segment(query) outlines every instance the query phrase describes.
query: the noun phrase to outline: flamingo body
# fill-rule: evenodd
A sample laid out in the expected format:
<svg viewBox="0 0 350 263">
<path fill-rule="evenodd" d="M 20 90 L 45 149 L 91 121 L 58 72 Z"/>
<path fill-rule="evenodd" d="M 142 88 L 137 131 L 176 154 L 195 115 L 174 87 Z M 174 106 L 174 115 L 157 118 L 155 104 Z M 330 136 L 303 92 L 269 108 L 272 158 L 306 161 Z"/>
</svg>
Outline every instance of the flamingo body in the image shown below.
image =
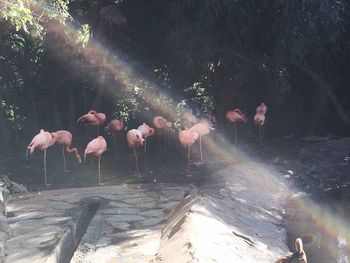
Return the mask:
<svg viewBox="0 0 350 263">
<path fill-rule="evenodd" d="M 104 123 L 106 119 L 106 115 L 102 113 L 99 113 L 94 110 L 90 110 L 88 113 L 80 117 L 77 121 L 77 122 L 81 122 L 86 123 L 93 126 L 99 126 L 103 124 Z"/>
<path fill-rule="evenodd" d="M 257 125 L 261 127 L 264 125 L 265 121 L 265 115 L 261 113 L 256 113 L 254 117 L 254 120 L 256 124 Z"/>
<path fill-rule="evenodd" d="M 119 119 L 114 119 L 110 121 L 107 127 L 108 127 L 109 131 L 114 134 L 116 134 L 123 130 L 124 128 L 124 121 L 123 119 L 117 120 Z"/>
<path fill-rule="evenodd" d="M 259 132 L 260 144 L 262 144 L 262 128 L 265 122 L 265 115 L 267 111 L 267 106 L 263 103 L 261 103 L 256 109 L 256 113 L 254 117 L 255 124 L 258 126 Z"/>
<path fill-rule="evenodd" d="M 39 133 L 33 138 L 31 142 L 27 148 L 27 153 L 26 155 L 32 154 L 37 147 L 40 151 L 44 151 L 44 168 L 45 184 L 47 187 L 47 178 L 46 159 L 46 149 L 51 146 L 55 144 L 56 141 L 58 136 L 57 133 L 50 133 L 41 129 Z"/>
<path fill-rule="evenodd" d="M 84 155 L 84 160 L 86 159 L 86 155 L 89 154 L 94 155 L 92 156 L 100 157 L 107 149 L 107 145 L 106 141 L 103 136 L 98 136 L 98 137 L 89 142 L 85 150 Z"/>
<path fill-rule="evenodd" d="M 56 144 L 64 146 L 63 147 L 63 153 L 64 159 L 65 171 L 67 171 L 66 167 L 66 163 L 65 158 L 64 151 L 66 151 L 69 153 L 74 154 L 75 157 L 79 164 L 80 162 L 81 164 L 81 156 L 80 156 L 78 151 L 77 148 L 71 148 L 72 142 L 72 135 L 69 131 L 63 130 L 59 130 L 61 131 L 56 131 L 57 137 Z"/>
<path fill-rule="evenodd" d="M 101 156 L 107 149 L 107 145 L 106 141 L 103 136 L 98 136 L 98 137 L 89 142 L 85 150 L 84 155 L 84 160 L 86 159 L 86 155 L 89 154 L 98 157 L 98 170 L 99 184 L 101 184 L 101 180 L 100 163 Z"/>
<path fill-rule="evenodd" d="M 225 117 L 226 120 L 233 123 L 236 122 L 241 122 L 246 123 L 248 121 L 246 116 L 238 109 L 236 109 L 226 112 Z"/>
<path fill-rule="evenodd" d="M 153 118 L 153 122 L 154 126 L 158 129 L 162 129 L 166 126 L 167 122 L 167 121 L 164 117 L 160 116 L 157 116 Z"/>
<path fill-rule="evenodd" d="M 183 147 L 188 147 L 187 169 L 187 173 L 186 176 L 189 177 L 191 176 L 190 169 L 190 150 L 193 143 L 200 137 L 198 133 L 197 132 L 190 129 L 184 129 L 186 130 L 181 130 L 179 133 L 179 140 Z"/>
<path fill-rule="evenodd" d="M 139 176 L 140 175 L 137 156 L 136 147 L 142 146 L 144 141 L 143 136 L 142 138 L 142 133 L 140 130 L 136 129 L 131 129 L 133 130 L 129 130 L 127 134 L 127 142 L 129 147 L 133 149 L 135 157 L 136 167 L 136 172 Z"/>
<path fill-rule="evenodd" d="M 139 130 L 141 133 L 143 138 L 146 139 L 151 136 L 154 135 L 155 132 L 153 128 L 152 128 L 148 125 L 145 123 L 144 123 L 138 127 L 137 130 Z"/>
<path fill-rule="evenodd" d="M 135 147 L 142 146 L 144 141 L 142 134 L 142 132 L 136 129 L 131 129 L 133 130 L 129 130 L 127 134 L 127 141 L 128 145 L 130 148 Z"/>
<path fill-rule="evenodd" d="M 187 147 L 191 146 L 199 137 L 199 134 L 197 132 L 190 129 L 185 129 L 187 130 L 181 130 L 179 134 L 179 140 L 182 145 L 182 146 Z"/>
<path fill-rule="evenodd" d="M 201 161 L 203 161 L 202 143 L 201 137 L 209 134 L 211 129 L 215 129 L 210 126 L 210 124 L 211 124 L 209 120 L 203 119 L 198 123 L 191 127 L 190 130 L 197 132 L 199 136 L 199 140 L 200 152 Z"/>
<path fill-rule="evenodd" d="M 33 138 L 31 142 L 27 148 L 27 155 L 29 154 L 33 154 L 34 150 L 37 148 L 42 151 L 46 150 L 46 149 L 54 144 L 57 138 L 57 134 L 55 133 L 50 133 L 41 129 L 39 133 Z"/>
</svg>

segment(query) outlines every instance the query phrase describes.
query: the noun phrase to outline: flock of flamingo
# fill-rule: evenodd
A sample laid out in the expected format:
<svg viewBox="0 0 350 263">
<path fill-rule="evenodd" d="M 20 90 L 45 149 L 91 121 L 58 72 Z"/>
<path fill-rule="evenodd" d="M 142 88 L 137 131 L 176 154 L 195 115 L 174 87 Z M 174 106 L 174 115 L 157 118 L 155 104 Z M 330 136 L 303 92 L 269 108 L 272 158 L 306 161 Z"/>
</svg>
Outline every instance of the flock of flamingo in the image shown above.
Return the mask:
<svg viewBox="0 0 350 263">
<path fill-rule="evenodd" d="M 40 151 L 44 151 L 44 167 L 45 185 L 47 185 L 46 152 L 47 148 L 55 144 L 62 146 L 65 173 L 67 169 L 65 151 L 73 154 L 80 164 L 82 161 L 77 148 L 72 148 L 72 135 L 69 131 L 63 130 L 53 132 L 49 132 L 42 129 L 32 140 L 27 149 L 26 156 L 33 153 L 35 149 L 39 149 Z M 190 169 L 190 155 L 191 147 L 199 138 L 200 155 L 201 161 L 203 161 L 202 146 L 202 137 L 210 133 L 213 129 L 214 117 L 210 117 L 199 120 L 190 112 L 184 115 L 187 122 L 187 127 L 179 132 L 178 138 L 183 147 L 188 147 L 187 172 L 186 176 L 191 176 Z M 107 150 L 107 143 L 104 137 L 99 135 L 99 127 L 105 123 L 106 119 L 106 114 L 99 113 L 94 110 L 90 110 L 89 112 L 78 119 L 76 123 L 84 123 L 97 128 L 97 137 L 88 143 L 84 152 L 84 161 L 88 154 L 92 155 L 98 158 L 98 172 L 99 184 L 101 184 L 100 159 L 102 154 Z M 144 123 L 136 129 L 129 130 L 126 137 L 129 148 L 133 148 L 136 165 L 136 173 L 140 175 L 136 148 L 143 146 L 146 155 L 146 146 L 147 138 L 155 134 L 155 129 Z M 225 119 L 229 122 L 235 124 L 235 142 L 237 145 L 237 140 L 236 123 L 247 123 L 247 118 L 238 108 L 225 113 Z M 172 123 L 160 115 L 153 118 L 153 124 L 157 131 L 157 134 L 169 135 L 172 128 Z M 261 136 L 261 129 L 265 122 L 265 115 L 267 111 L 267 106 L 263 103 L 257 107 L 254 120 L 259 129 L 260 143 L 262 142 Z M 112 119 L 106 127 L 106 129 L 115 136 L 124 129 L 124 123 L 123 119 Z"/>
</svg>

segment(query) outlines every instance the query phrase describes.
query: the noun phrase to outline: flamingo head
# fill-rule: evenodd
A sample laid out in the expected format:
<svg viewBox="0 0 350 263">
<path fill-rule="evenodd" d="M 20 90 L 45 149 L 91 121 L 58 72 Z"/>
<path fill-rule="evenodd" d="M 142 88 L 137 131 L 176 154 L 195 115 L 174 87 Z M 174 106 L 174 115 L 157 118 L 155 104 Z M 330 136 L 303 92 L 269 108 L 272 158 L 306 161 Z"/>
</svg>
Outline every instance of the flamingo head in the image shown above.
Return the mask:
<svg viewBox="0 0 350 263">
<path fill-rule="evenodd" d="M 139 142 L 142 147 L 144 140 L 142 136 L 141 132 L 136 134 L 135 135 Z"/>
<path fill-rule="evenodd" d="M 97 111 L 95 110 L 91 110 L 87 113 L 89 114 L 93 114 L 93 115 L 97 114 Z"/>
</svg>

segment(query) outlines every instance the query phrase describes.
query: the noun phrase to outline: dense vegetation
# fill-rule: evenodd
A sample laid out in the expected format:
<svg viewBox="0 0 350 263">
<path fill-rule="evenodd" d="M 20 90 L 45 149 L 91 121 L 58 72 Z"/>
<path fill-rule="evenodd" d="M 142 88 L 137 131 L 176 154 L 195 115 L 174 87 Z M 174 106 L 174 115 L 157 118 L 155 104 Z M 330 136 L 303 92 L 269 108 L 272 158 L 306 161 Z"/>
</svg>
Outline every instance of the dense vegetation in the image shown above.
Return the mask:
<svg viewBox="0 0 350 263">
<path fill-rule="evenodd" d="M 170 0 L 6 0 L 0 3 L 0 147 L 6 151 L 11 143 L 18 142 L 23 135 L 27 141 L 42 127 L 49 130 L 66 128 L 74 131 L 76 119 L 91 108 L 104 112 L 109 116 L 122 117 L 139 124 L 142 119 L 161 113 L 160 105 L 167 107 L 171 102 L 178 110 L 189 107 L 199 116 L 209 112 L 215 115 L 220 126 L 223 122 L 223 115 L 226 110 L 238 107 L 251 114 L 262 100 L 273 110 L 270 114 L 295 114 L 335 112 L 344 127 L 349 127 L 350 91 L 347 85 L 349 81 L 350 51 L 349 21 L 350 7 L 347 1 L 340 0 Z"/>
</svg>

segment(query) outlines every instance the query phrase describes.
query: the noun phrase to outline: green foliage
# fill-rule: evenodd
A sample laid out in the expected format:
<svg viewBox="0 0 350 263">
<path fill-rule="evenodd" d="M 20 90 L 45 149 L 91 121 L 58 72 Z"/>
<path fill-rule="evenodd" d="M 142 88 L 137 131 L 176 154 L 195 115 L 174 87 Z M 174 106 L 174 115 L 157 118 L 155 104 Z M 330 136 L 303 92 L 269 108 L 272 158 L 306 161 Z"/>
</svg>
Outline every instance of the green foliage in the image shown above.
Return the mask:
<svg viewBox="0 0 350 263">
<path fill-rule="evenodd" d="M 4 2 L 2 7 L 0 11 L 0 17 L 2 17 L 5 19 L 10 21 L 15 27 L 16 31 L 18 31 L 22 29 L 27 33 L 29 33 L 28 26 L 32 24 L 33 20 L 33 16 L 31 10 L 27 7 L 24 4 L 22 0 L 15 0 L 17 1 L 5 2 Z"/>
<path fill-rule="evenodd" d="M 81 30 L 77 31 L 77 36 L 76 40 L 77 44 L 83 48 L 87 45 L 90 39 L 90 28 L 89 24 L 84 24 L 81 26 Z"/>
<path fill-rule="evenodd" d="M 31 34 L 35 37 L 39 37 L 43 34 L 45 29 L 44 24 L 51 19 L 54 19 L 62 23 L 64 23 L 70 16 L 68 12 L 68 0 L 52 0 L 48 3 L 44 0 L 39 1 L 29 0 L 25 1 L 21 0 L 7 0 L 0 3 L 0 20 L 3 19 L 8 21 L 14 26 L 16 31 L 18 32 L 21 30 L 28 34 Z"/>
</svg>

